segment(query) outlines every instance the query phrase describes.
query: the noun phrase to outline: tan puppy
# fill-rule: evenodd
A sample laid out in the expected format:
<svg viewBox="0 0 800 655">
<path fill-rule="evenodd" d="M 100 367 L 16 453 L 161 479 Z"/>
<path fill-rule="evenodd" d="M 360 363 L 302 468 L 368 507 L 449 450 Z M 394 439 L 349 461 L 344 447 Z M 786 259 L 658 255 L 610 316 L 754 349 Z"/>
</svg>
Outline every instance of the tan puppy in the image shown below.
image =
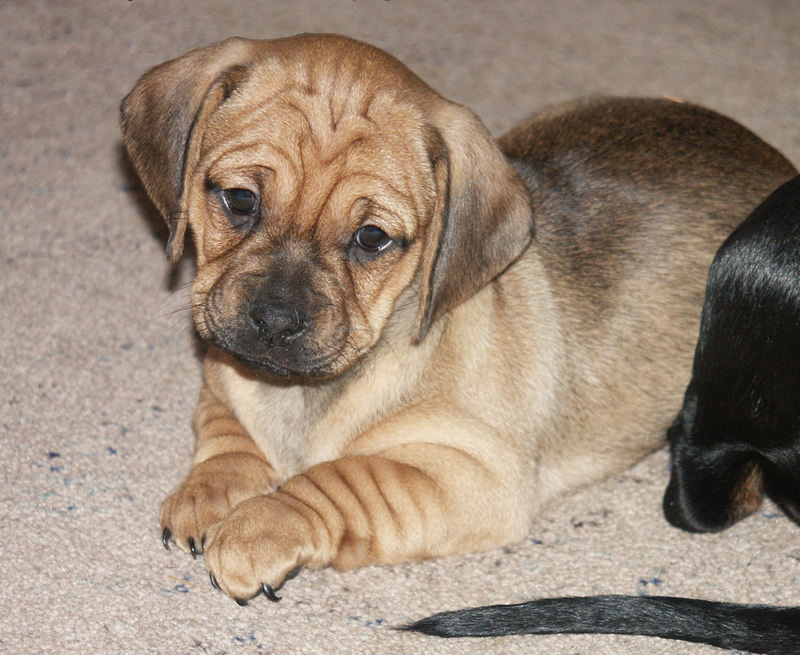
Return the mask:
<svg viewBox="0 0 800 655">
<path fill-rule="evenodd" d="M 395 59 L 375 48 L 335 35 L 307 35 L 272 41 L 231 40 L 187 53 L 146 73 L 122 104 L 122 126 L 130 155 L 151 197 L 172 227 L 168 254 L 179 258 L 187 223 L 195 239 L 198 263 L 192 298 L 198 332 L 210 345 L 195 423 L 197 446 L 191 471 L 161 508 L 164 538 L 195 554 L 204 549 L 212 582 L 240 601 L 262 590 L 269 596 L 297 566 L 344 568 L 393 563 L 500 546 L 523 538 L 539 508 L 557 494 L 627 467 L 661 444 L 688 382 L 707 270 L 715 250 L 740 219 L 795 171 L 783 157 L 736 123 L 707 110 L 668 100 L 592 100 L 546 110 L 496 143 L 471 112 L 440 97 Z"/>
</svg>

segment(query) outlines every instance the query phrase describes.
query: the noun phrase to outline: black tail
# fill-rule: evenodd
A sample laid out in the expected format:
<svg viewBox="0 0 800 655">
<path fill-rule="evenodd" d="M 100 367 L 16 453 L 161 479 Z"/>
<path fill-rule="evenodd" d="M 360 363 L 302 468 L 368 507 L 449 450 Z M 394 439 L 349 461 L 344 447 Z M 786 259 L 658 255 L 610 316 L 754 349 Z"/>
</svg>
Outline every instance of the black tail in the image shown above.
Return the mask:
<svg viewBox="0 0 800 655">
<path fill-rule="evenodd" d="M 440 613 L 422 619 L 402 628 L 440 637 L 482 637 L 518 634 L 550 634 L 569 633 L 643 635 L 707 644 L 723 648 L 775 655 L 800 655 L 800 608 L 724 603 L 684 598 L 641 596 L 605 596 L 552 598 L 536 600 L 515 605 L 497 605 Z"/>
</svg>

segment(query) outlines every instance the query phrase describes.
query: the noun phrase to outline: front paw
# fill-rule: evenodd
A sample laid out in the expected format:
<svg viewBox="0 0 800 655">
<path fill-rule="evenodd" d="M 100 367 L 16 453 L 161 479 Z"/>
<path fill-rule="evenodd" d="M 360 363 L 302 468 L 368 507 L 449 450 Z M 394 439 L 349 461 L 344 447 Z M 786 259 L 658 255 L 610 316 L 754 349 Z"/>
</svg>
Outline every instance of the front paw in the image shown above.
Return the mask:
<svg viewBox="0 0 800 655">
<path fill-rule="evenodd" d="M 194 466 L 175 492 L 162 503 L 160 515 L 162 530 L 162 541 L 167 549 L 172 539 L 182 550 L 195 556 L 203 551 L 208 529 L 228 516 L 237 505 L 250 498 L 272 492 L 277 485 L 273 469 L 263 460 L 252 455 L 240 453 L 230 453 L 216 456 Z"/>
<path fill-rule="evenodd" d="M 318 549 L 313 543 L 314 527 L 279 492 L 250 499 L 242 503 L 222 522 L 208 530 L 205 560 L 212 584 L 241 603 L 262 592 L 272 601 L 280 600 L 274 592 L 287 580 L 294 576 L 306 564 L 319 565 Z"/>
</svg>

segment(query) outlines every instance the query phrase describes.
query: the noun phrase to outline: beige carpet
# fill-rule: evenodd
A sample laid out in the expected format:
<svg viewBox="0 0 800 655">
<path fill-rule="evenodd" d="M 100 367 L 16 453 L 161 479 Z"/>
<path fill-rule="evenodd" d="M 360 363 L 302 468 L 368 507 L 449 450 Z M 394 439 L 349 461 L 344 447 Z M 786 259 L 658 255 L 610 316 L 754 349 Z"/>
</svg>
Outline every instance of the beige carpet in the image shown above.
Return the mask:
<svg viewBox="0 0 800 655">
<path fill-rule="evenodd" d="M 190 417 L 200 382 L 185 291 L 190 265 L 171 270 L 163 254 L 163 230 L 124 163 L 117 125 L 117 103 L 146 68 L 198 45 L 233 35 L 270 37 L 305 31 L 336 31 L 364 39 L 395 53 L 442 93 L 474 108 L 496 134 L 541 105 L 589 93 L 679 96 L 709 105 L 742 121 L 800 164 L 800 3 L 789 0 L 606 0 L 597 2 L 528 0 L 250 0 L 1 0 L 0 5 L 0 562 L 0 653 L 495 653 L 560 654 L 715 653 L 715 649 L 640 638 L 576 636 L 518 637 L 487 641 L 439 641 L 389 628 L 437 610 L 548 595 L 606 593 L 689 595 L 717 599 L 800 605 L 800 531 L 771 506 L 723 535 L 690 537 L 666 526 L 659 509 L 667 474 L 667 453 L 658 452 L 634 470 L 557 502 L 539 519 L 525 542 L 508 549 L 411 565 L 348 572 L 306 572 L 286 586 L 279 605 L 261 599 L 242 609 L 209 586 L 202 561 L 161 548 L 157 518 L 158 504 L 186 471 L 192 447 Z"/>
</svg>

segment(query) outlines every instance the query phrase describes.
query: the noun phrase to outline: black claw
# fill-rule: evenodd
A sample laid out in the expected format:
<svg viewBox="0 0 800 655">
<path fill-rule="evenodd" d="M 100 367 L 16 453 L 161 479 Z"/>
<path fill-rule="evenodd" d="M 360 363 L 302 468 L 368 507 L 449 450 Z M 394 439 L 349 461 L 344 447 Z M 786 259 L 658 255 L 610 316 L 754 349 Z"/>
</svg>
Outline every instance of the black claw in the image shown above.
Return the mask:
<svg viewBox="0 0 800 655">
<path fill-rule="evenodd" d="M 194 538 L 189 537 L 191 538 L 188 538 L 188 543 L 192 557 L 193 557 L 195 560 L 199 551 L 197 550 Z"/>
<path fill-rule="evenodd" d="M 264 594 L 270 601 L 274 602 L 278 602 L 282 599 L 277 596 L 273 588 L 267 583 L 262 583 L 262 590 Z"/>
<path fill-rule="evenodd" d="M 169 543 L 172 537 L 172 531 L 167 527 L 165 527 L 162 532 L 162 543 L 166 550 L 170 550 Z"/>
<path fill-rule="evenodd" d="M 213 572 L 209 574 L 210 580 L 211 585 L 218 591 L 222 591 L 222 590 Z"/>
<path fill-rule="evenodd" d="M 201 548 L 203 552 L 205 551 L 206 537 L 205 533 L 202 537 L 201 542 Z"/>
<path fill-rule="evenodd" d="M 240 606 L 246 606 L 248 605 L 248 601 L 244 599 L 238 598 L 234 598 L 235 602 Z"/>
<path fill-rule="evenodd" d="M 287 573 L 285 577 L 284 582 L 291 580 L 298 576 L 304 567 L 301 565 L 296 567 Z"/>
</svg>

